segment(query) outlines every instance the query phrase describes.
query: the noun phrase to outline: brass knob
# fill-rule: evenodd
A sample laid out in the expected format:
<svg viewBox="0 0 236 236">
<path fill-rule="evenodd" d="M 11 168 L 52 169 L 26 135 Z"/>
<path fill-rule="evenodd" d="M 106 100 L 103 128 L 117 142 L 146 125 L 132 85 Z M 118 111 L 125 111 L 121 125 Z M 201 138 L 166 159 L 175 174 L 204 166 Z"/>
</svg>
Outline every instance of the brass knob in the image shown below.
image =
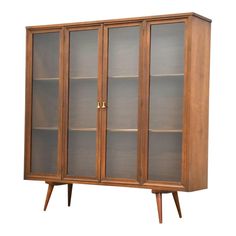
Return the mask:
<svg viewBox="0 0 236 236">
<path fill-rule="evenodd" d="M 98 109 L 102 108 L 100 106 L 100 102 L 97 102 L 97 109 Z"/>
<path fill-rule="evenodd" d="M 106 107 L 106 102 L 103 101 L 102 104 L 102 109 L 105 109 Z"/>
</svg>

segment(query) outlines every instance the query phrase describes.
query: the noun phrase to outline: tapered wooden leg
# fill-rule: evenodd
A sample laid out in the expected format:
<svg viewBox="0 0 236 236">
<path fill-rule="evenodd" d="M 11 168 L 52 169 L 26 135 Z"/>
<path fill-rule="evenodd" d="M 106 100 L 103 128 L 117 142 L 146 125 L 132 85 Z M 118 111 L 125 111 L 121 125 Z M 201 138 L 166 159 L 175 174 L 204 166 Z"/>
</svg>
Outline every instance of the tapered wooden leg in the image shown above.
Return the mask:
<svg viewBox="0 0 236 236">
<path fill-rule="evenodd" d="M 71 200 L 72 192 L 73 184 L 68 184 L 68 206 L 72 205 L 71 204 Z"/>
<path fill-rule="evenodd" d="M 182 218 L 182 215 L 180 205 L 178 196 L 178 192 L 172 192 L 173 197 L 175 202 L 176 207 L 180 218 Z"/>
<path fill-rule="evenodd" d="M 54 184 L 50 184 L 49 182 L 48 187 L 47 194 L 44 207 L 44 211 L 46 211 L 50 198 L 54 187 Z"/>
<path fill-rule="evenodd" d="M 158 213 L 159 219 L 159 223 L 162 223 L 162 193 L 160 192 L 161 193 L 156 193 L 156 198 Z"/>
</svg>

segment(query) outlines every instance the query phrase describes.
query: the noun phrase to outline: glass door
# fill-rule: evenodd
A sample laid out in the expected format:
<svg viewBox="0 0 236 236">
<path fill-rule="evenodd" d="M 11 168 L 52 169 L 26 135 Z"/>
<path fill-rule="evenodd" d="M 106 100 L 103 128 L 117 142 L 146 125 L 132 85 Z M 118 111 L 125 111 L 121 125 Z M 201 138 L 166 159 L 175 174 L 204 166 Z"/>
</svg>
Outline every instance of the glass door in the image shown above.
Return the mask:
<svg viewBox="0 0 236 236">
<path fill-rule="evenodd" d="M 103 163 L 102 178 L 105 182 L 106 180 L 115 181 L 124 181 L 137 182 L 138 174 L 138 118 L 139 88 L 139 57 L 140 35 L 140 25 L 136 24 L 128 25 L 111 26 L 105 27 L 105 42 L 104 65 L 105 69 L 104 76 L 105 87 L 104 92 L 104 99 L 106 108 L 103 114 L 106 116 L 104 123 L 106 123 L 105 132 L 104 136 L 106 140 Z"/>
<path fill-rule="evenodd" d="M 181 180 L 182 153 L 183 119 L 184 75 L 184 48 L 185 26 L 184 22 L 175 23 L 157 24 L 152 23 L 149 25 L 150 33 L 150 39 L 151 43 L 150 48 L 150 76 L 149 121 L 149 147 L 148 166 L 147 179 L 150 181 L 157 181 L 180 182 Z"/>
<path fill-rule="evenodd" d="M 69 119 L 67 131 L 68 135 L 67 158 L 66 167 L 66 176 L 72 178 L 99 179 L 99 156 L 98 137 L 99 133 L 98 129 L 99 115 L 98 102 L 100 98 L 99 89 L 99 72 L 98 61 L 100 56 L 99 49 L 99 38 L 100 30 L 98 27 L 94 28 L 89 28 L 82 28 L 70 30 L 68 32 L 69 61 L 68 74 L 68 88 L 69 92 L 68 99 L 68 104 L 69 108 L 68 115 Z"/>
<path fill-rule="evenodd" d="M 60 80 L 60 32 L 56 31 L 45 31 L 47 32 L 32 33 L 32 101 L 33 99 L 32 108 L 32 120 L 31 143 L 31 150 L 30 173 L 34 175 L 56 175 L 59 170 L 58 167 L 58 142 L 60 114 L 60 100 L 59 102 L 60 92 L 59 88 Z"/>
</svg>

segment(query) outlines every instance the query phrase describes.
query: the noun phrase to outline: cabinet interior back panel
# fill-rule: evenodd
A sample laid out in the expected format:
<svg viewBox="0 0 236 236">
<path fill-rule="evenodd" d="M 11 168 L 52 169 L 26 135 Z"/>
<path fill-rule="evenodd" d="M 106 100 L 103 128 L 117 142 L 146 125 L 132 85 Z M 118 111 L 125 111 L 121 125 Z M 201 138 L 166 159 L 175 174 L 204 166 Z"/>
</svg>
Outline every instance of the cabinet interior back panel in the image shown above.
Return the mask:
<svg viewBox="0 0 236 236">
<path fill-rule="evenodd" d="M 140 26 L 132 26 L 134 27 L 129 27 L 113 28 L 109 29 L 109 59 L 108 72 L 109 76 L 131 76 L 138 75 L 139 55 L 139 46 L 140 30 Z"/>
<path fill-rule="evenodd" d="M 150 95 L 150 121 L 149 128 L 152 129 L 169 130 L 182 129 L 183 111 L 183 100 L 184 76 L 164 76 L 162 77 L 155 77 L 151 78 Z"/>
<path fill-rule="evenodd" d="M 33 77 L 34 79 L 39 78 L 52 78 L 59 77 L 59 50 L 60 40 L 59 36 L 60 36 L 59 32 L 50 32 L 48 33 L 37 33 L 33 35 Z"/>
<path fill-rule="evenodd" d="M 98 30 L 94 29 L 96 30 L 82 30 L 70 32 L 70 76 L 73 77 L 97 77 L 98 69 Z"/>
<path fill-rule="evenodd" d="M 57 130 L 33 130 L 32 133 L 32 149 L 31 153 L 32 157 L 31 164 L 31 172 L 35 173 L 46 174 L 55 174 L 57 169 L 57 146 L 58 148 L 57 141 L 58 134 Z"/>
<path fill-rule="evenodd" d="M 57 127 L 58 125 L 58 106 L 59 108 L 58 99 L 58 80 L 47 80 L 43 81 L 39 80 L 34 80 L 33 83 L 33 96 L 32 117 L 33 127 Z"/>
<path fill-rule="evenodd" d="M 138 79 L 130 78 L 132 79 L 120 79 L 112 78 L 114 79 L 109 79 L 108 84 L 108 128 L 127 129 L 137 129 L 138 112 Z"/>
<path fill-rule="evenodd" d="M 69 134 L 69 138 L 68 159 L 68 175 L 74 176 L 87 177 L 95 177 L 96 175 L 96 132 L 92 131 L 70 131 Z"/>
<path fill-rule="evenodd" d="M 149 154 L 148 177 L 149 180 L 164 181 L 173 181 L 177 182 L 181 180 L 181 169 L 182 147 L 182 133 L 155 133 L 149 132 Z"/>
<path fill-rule="evenodd" d="M 184 33 L 185 27 L 184 23 L 173 23 L 171 24 L 160 24 L 151 26 L 151 75 L 164 74 L 179 74 L 183 73 L 184 69 Z"/>
<path fill-rule="evenodd" d="M 95 79 L 85 79 L 83 80 L 71 80 L 70 82 L 70 86 L 69 113 L 69 127 L 72 128 L 96 128 L 97 110 L 97 80 Z"/>
<path fill-rule="evenodd" d="M 109 132 L 108 130 L 107 135 L 107 140 L 106 163 L 106 175 L 107 177 L 116 178 L 120 178 L 137 179 L 137 132 Z"/>
</svg>

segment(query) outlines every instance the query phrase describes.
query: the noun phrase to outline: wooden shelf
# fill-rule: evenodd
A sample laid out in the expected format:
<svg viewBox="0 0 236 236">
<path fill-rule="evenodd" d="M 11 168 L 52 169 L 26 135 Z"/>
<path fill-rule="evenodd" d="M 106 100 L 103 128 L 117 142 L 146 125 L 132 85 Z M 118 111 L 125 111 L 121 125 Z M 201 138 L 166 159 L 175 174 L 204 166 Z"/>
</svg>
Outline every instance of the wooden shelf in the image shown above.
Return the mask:
<svg viewBox="0 0 236 236">
<path fill-rule="evenodd" d="M 99 78 L 95 77 L 78 77 L 72 76 L 71 75 L 70 80 L 96 80 Z"/>
<path fill-rule="evenodd" d="M 184 131 L 182 130 L 171 130 L 149 129 L 150 132 L 163 133 L 181 133 Z M 137 129 L 114 129 L 108 128 L 107 131 L 112 132 L 136 132 L 139 130 Z M 69 131 L 97 131 L 97 129 L 95 128 L 69 128 Z M 57 130 L 57 128 L 55 127 L 35 127 L 32 129 L 49 130 Z"/>
<path fill-rule="evenodd" d="M 185 75 L 182 73 L 177 73 L 175 74 L 162 74 L 150 75 L 150 77 L 154 78 L 163 77 L 167 77 L 172 78 L 181 77 Z"/>
<path fill-rule="evenodd" d="M 139 75 L 133 75 L 135 76 L 129 75 L 122 76 L 124 75 L 120 76 L 108 76 L 109 79 L 138 79 L 139 77 Z"/>
<path fill-rule="evenodd" d="M 46 78 L 42 77 L 35 77 L 37 78 L 33 78 L 33 81 L 58 81 L 59 79 L 59 77 L 44 77 Z"/>
<path fill-rule="evenodd" d="M 69 128 L 69 131 L 91 131 L 89 132 L 93 131 L 93 132 L 98 130 L 95 128 Z"/>
<path fill-rule="evenodd" d="M 136 132 L 139 130 L 137 129 L 109 129 L 111 128 L 107 129 L 107 131 L 112 132 Z M 69 128 L 69 131 L 97 131 L 97 129 L 95 128 Z"/>
<path fill-rule="evenodd" d="M 182 73 L 177 73 L 175 74 L 163 74 L 151 75 L 149 76 L 154 78 L 157 77 L 172 77 L 170 78 L 181 77 L 185 75 Z M 129 75 L 123 75 L 121 76 L 108 76 L 109 79 L 138 79 L 139 77 L 139 75 L 133 75 L 135 76 Z"/>
<path fill-rule="evenodd" d="M 36 130 L 47 130 L 51 131 L 52 130 L 53 131 L 57 131 L 58 129 L 58 127 L 34 127 L 31 129 Z"/>
<path fill-rule="evenodd" d="M 173 130 L 169 129 L 164 130 L 156 129 L 149 129 L 149 132 L 164 133 L 181 133 L 184 131 L 182 130 L 177 130 L 179 129 L 174 130 L 173 128 Z"/>
<path fill-rule="evenodd" d="M 136 132 L 139 130 L 137 129 L 112 129 L 108 128 L 107 131 L 112 132 Z"/>
</svg>

